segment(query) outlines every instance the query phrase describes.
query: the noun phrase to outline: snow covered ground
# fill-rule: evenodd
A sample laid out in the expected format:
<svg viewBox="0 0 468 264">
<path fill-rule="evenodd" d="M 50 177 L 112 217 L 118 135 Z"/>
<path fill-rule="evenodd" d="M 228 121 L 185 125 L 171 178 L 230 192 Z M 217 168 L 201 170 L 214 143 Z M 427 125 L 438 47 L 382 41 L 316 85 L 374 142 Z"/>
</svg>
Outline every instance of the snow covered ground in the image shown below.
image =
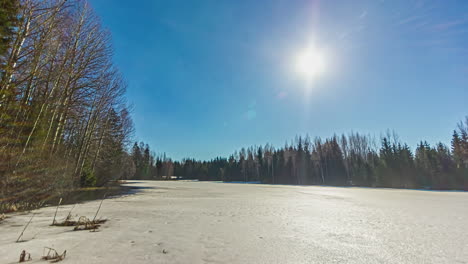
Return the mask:
<svg viewBox="0 0 468 264">
<path fill-rule="evenodd" d="M 36 215 L 23 236 L 26 242 L 14 243 L 24 226 L 29 220 L 31 214 L 22 213 L 14 214 L 0 224 L 0 263 L 16 263 L 22 249 L 32 254 L 33 263 L 38 263 L 44 247 L 53 247 L 60 252 L 67 250 L 66 259 L 61 263 L 468 263 L 468 193 L 356 188 L 315 187 L 244 184 L 229 184 L 209 182 L 134 182 L 133 186 L 147 187 L 136 194 L 105 200 L 100 213 L 101 217 L 109 219 L 97 232 L 82 231 L 74 232 L 71 227 L 50 227 L 55 208 L 49 207 L 33 211 Z M 94 201 L 76 205 L 74 213 L 92 218 L 101 201 Z M 60 207 L 58 216 L 60 220 L 66 216 L 71 206 Z"/>
</svg>

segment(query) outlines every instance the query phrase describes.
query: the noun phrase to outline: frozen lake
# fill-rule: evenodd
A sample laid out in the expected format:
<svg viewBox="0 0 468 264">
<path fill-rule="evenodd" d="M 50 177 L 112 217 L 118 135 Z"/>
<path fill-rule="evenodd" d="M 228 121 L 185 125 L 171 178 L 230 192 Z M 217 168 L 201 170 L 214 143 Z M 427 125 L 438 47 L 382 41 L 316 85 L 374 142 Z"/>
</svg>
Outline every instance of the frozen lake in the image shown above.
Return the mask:
<svg viewBox="0 0 468 264">
<path fill-rule="evenodd" d="M 62 263 L 324 263 L 468 263 L 468 193 L 359 188 L 347 188 L 216 183 L 212 182 L 143 182 L 139 181 L 130 185 L 144 187 L 137 194 L 105 200 L 99 215 L 110 220 L 96 232 L 83 231 L 72 232 L 70 227 L 49 227 L 56 209 L 52 207 L 32 211 L 37 214 L 23 236 L 26 242 L 14 243 L 32 214 L 13 214 L 0 225 L 0 263 L 16 263 L 23 248 L 32 254 L 33 262 L 39 262 L 43 247 L 52 247 L 60 251 L 67 250 L 67 257 Z M 94 201 L 76 205 L 74 213 L 92 218 L 100 201 Z M 72 205 L 60 207 L 58 215 L 60 220 L 66 216 Z"/>
</svg>

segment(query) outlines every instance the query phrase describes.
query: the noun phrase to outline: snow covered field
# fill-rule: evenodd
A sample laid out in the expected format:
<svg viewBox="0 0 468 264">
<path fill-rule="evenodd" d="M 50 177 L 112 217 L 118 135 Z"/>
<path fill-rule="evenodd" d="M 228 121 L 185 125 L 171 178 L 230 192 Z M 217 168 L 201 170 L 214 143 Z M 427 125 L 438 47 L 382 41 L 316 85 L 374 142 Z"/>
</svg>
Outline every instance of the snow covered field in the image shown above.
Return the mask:
<svg viewBox="0 0 468 264">
<path fill-rule="evenodd" d="M 132 186 L 149 187 L 136 194 L 105 200 L 99 215 L 110 220 L 96 232 L 83 231 L 73 232 L 71 227 L 50 227 L 55 208 L 49 207 L 33 211 L 36 215 L 23 236 L 26 242 L 18 243 L 14 242 L 30 218 L 30 214 L 14 214 L 0 224 L 0 263 L 16 263 L 22 249 L 32 254 L 33 261 L 28 263 L 45 263 L 39 260 L 44 246 L 56 248 L 60 253 L 67 249 L 67 257 L 62 263 L 468 263 L 468 193 L 379 189 L 287 186 L 204 182 L 134 182 Z M 77 205 L 73 213 L 92 218 L 101 201 L 95 201 Z M 61 221 L 72 207 L 67 205 L 60 208 L 58 215 Z"/>
</svg>

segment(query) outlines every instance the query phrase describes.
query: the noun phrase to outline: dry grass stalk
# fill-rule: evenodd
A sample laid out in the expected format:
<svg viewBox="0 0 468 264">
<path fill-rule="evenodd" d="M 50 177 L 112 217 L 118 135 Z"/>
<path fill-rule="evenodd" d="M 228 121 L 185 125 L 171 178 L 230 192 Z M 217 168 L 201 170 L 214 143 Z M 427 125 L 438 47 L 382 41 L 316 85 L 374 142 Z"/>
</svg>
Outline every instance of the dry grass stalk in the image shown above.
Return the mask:
<svg viewBox="0 0 468 264">
<path fill-rule="evenodd" d="M 105 193 L 102 200 L 101 201 L 97 211 L 93 219 L 93 223 L 94 222 L 99 212 L 103 202 L 106 197 L 107 193 Z"/>
<path fill-rule="evenodd" d="M 18 238 L 16 242 L 20 242 L 20 240 L 24 233 L 27 228 L 31 222 L 33 218 L 35 215 L 36 214 L 33 214 L 30 219 L 28 223 L 26 225 Z"/>
<path fill-rule="evenodd" d="M 24 250 L 23 249 L 20 255 L 19 262 L 20 263 L 32 260 L 30 253 L 28 253 Z"/>
<path fill-rule="evenodd" d="M 101 224 L 106 222 L 108 220 L 106 219 L 96 219 L 100 210 L 102 206 L 102 204 L 107 194 L 108 193 L 106 193 L 101 201 L 97 210 L 92 221 L 88 218 L 84 216 L 79 217 L 78 221 L 76 221 L 72 220 L 71 212 L 75 206 L 71 209 L 68 215 L 64 221 L 60 223 L 55 222 L 55 219 L 53 225 L 54 226 L 75 226 L 74 231 L 88 230 L 95 231 L 99 228 Z"/>
<path fill-rule="evenodd" d="M 75 226 L 77 223 L 77 221 L 72 220 L 72 216 L 69 214 L 63 222 L 55 222 L 55 223 L 51 225 L 54 226 Z"/>
<path fill-rule="evenodd" d="M 55 249 L 47 247 L 44 247 L 43 254 L 42 258 L 40 259 L 49 261 L 52 263 L 58 262 L 63 260 L 65 258 L 67 250 L 66 252 L 66 250 L 60 255 Z M 46 249 L 47 250 L 48 250 L 47 254 L 44 254 Z"/>
<path fill-rule="evenodd" d="M 107 219 L 99 219 L 92 221 L 87 218 L 88 217 L 82 216 L 77 220 L 78 221 L 74 220 L 73 219 L 71 215 L 69 214 L 66 219 L 62 222 L 57 222 L 52 226 L 75 226 L 75 231 L 82 230 L 88 230 L 97 229 L 99 226 L 107 221 Z"/>
<path fill-rule="evenodd" d="M 76 205 L 76 203 L 71 209 L 68 214 L 64 221 L 62 222 L 53 222 L 52 226 L 75 226 L 77 223 L 77 221 L 72 220 L 72 216 L 71 214 Z"/>
<path fill-rule="evenodd" d="M 75 226 L 74 231 L 89 230 L 94 231 L 101 226 L 101 224 L 106 222 L 108 220 L 106 219 L 90 220 L 86 217 L 85 216 L 81 216 L 77 222 Z"/>
<path fill-rule="evenodd" d="M 71 218 L 71 214 L 76 205 L 76 203 L 75 203 L 69 212 L 67 216 L 67 218 Z"/>
<path fill-rule="evenodd" d="M 55 223 L 56 216 L 60 205 L 62 201 L 62 198 L 60 198 L 59 202 L 56 209 L 53 220 L 52 225 L 56 224 Z"/>
</svg>

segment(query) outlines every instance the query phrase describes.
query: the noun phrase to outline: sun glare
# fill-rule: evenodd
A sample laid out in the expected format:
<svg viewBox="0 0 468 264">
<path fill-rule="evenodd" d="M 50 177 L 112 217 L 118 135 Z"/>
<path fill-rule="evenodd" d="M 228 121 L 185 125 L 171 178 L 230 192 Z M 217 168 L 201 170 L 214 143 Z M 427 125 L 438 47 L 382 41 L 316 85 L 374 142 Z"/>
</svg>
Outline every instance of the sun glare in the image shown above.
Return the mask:
<svg viewBox="0 0 468 264">
<path fill-rule="evenodd" d="M 324 73 L 326 67 L 325 60 L 324 55 L 323 57 L 323 52 L 314 47 L 310 47 L 304 51 L 297 56 L 296 61 L 296 69 L 298 73 L 308 80 L 311 80 L 316 78 L 320 75 Z"/>
</svg>

